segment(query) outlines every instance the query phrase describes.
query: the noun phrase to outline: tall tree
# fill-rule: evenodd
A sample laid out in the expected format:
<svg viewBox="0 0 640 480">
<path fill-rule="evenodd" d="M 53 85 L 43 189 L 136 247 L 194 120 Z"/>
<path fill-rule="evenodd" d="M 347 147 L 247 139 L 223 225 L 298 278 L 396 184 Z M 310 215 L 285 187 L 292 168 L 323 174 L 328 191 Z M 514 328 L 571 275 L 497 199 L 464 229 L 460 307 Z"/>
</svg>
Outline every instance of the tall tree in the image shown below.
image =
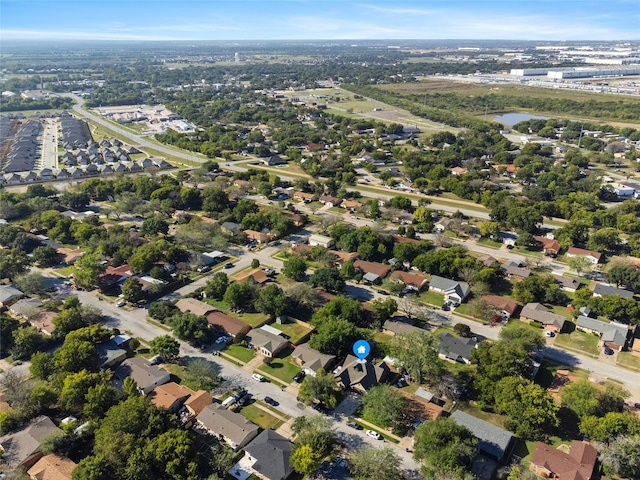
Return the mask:
<svg viewBox="0 0 640 480">
<path fill-rule="evenodd" d="M 441 361 L 438 356 L 439 350 L 439 339 L 433 335 L 425 331 L 420 330 L 409 333 L 396 335 L 392 339 L 390 343 L 390 355 L 399 362 L 398 366 L 403 369 L 407 370 L 410 377 L 420 384 L 424 376 L 433 380 L 437 380 L 441 374 L 442 370 Z"/>
<path fill-rule="evenodd" d="M 180 352 L 180 346 L 179 342 L 169 335 L 164 335 L 153 338 L 149 343 L 151 354 L 161 356 L 164 361 L 169 362 L 175 362 L 179 356 Z"/>
<path fill-rule="evenodd" d="M 315 376 L 307 375 L 300 386 L 298 397 L 307 405 L 313 404 L 316 400 L 320 402 L 328 408 L 334 408 L 337 403 L 337 395 L 338 387 L 336 379 L 330 374 L 324 372 L 321 368 Z"/>
<path fill-rule="evenodd" d="M 402 410 L 406 404 L 406 398 L 396 389 L 386 384 L 373 387 L 368 390 L 364 396 L 362 401 L 363 409 L 363 418 L 384 428 L 395 426 L 399 420 Z"/>
<path fill-rule="evenodd" d="M 375 448 L 365 446 L 358 449 L 350 458 L 350 471 L 356 479 L 361 480 L 375 479 L 384 480 L 396 480 L 402 477 L 400 470 L 401 464 L 401 459 L 397 453 L 389 447 Z"/>
</svg>

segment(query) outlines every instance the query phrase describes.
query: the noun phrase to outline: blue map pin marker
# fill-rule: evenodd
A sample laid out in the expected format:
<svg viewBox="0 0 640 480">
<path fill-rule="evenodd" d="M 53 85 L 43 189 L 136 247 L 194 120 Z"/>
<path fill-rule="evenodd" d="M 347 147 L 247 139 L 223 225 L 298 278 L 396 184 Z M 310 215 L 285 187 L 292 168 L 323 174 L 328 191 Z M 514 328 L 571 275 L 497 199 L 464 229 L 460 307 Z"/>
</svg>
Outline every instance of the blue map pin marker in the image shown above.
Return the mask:
<svg viewBox="0 0 640 480">
<path fill-rule="evenodd" d="M 353 349 L 354 353 L 360 360 L 364 360 L 369 354 L 371 349 L 370 345 L 367 341 L 363 340 L 359 340 L 354 343 Z"/>
</svg>

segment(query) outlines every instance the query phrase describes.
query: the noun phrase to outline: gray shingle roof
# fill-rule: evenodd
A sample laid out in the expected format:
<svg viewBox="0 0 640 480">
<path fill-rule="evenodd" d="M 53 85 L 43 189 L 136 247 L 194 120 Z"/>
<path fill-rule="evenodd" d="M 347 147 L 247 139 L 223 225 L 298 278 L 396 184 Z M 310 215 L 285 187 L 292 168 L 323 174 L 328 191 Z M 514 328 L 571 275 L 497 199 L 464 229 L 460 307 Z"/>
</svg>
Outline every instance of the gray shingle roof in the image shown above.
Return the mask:
<svg viewBox="0 0 640 480">
<path fill-rule="evenodd" d="M 262 476 L 271 480 L 283 480 L 292 473 L 292 468 L 289 462 L 290 456 L 294 445 L 285 438 L 274 431 L 270 429 L 266 429 L 259 435 L 246 447 L 245 452 L 257 460 L 252 467 L 256 472 L 261 474 Z"/>
<path fill-rule="evenodd" d="M 624 298 L 633 298 L 634 294 L 633 292 L 626 290 L 606 285 L 602 284 L 597 284 L 594 290 L 594 294 L 599 295 L 618 295 Z"/>
<path fill-rule="evenodd" d="M 539 303 L 528 303 L 523 308 L 520 315 L 529 319 L 542 323 L 544 325 L 555 325 L 561 330 L 566 320 L 562 315 L 555 314 L 550 311 L 543 305 Z"/>
<path fill-rule="evenodd" d="M 512 434 L 510 432 L 464 412 L 458 410 L 453 413 L 451 417 L 456 423 L 469 429 L 479 440 L 478 446 L 479 450 L 499 460 L 503 458 L 512 438 Z"/>
<path fill-rule="evenodd" d="M 470 362 L 472 351 L 475 349 L 478 342 L 472 338 L 457 338 L 448 333 L 440 334 L 440 353 L 450 359 L 456 360 L 460 357 Z"/>
<path fill-rule="evenodd" d="M 612 322 L 613 323 L 608 323 L 582 315 L 577 318 L 576 325 L 579 327 L 598 332 L 601 336 L 602 340 L 615 343 L 621 346 L 625 345 L 628 334 L 628 328 L 624 325 Z"/>
</svg>

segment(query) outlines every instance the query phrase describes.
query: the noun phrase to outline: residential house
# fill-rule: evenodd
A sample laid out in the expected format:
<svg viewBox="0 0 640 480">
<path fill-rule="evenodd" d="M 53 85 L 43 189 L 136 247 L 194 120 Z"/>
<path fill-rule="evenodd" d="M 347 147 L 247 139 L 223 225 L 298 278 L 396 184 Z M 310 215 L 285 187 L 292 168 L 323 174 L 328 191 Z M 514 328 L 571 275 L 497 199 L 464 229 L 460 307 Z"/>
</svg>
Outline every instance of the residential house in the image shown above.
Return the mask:
<svg viewBox="0 0 640 480">
<path fill-rule="evenodd" d="M 311 203 L 316 197 L 316 195 L 311 193 L 297 191 L 292 194 L 292 198 L 295 200 L 299 200 L 305 203 Z"/>
<path fill-rule="evenodd" d="M 451 170 L 451 174 L 454 176 L 460 176 L 465 174 L 468 173 L 468 170 L 464 168 L 460 167 L 453 167 Z"/>
<path fill-rule="evenodd" d="M 385 321 L 382 327 L 382 333 L 393 336 L 400 334 L 404 334 L 411 333 L 415 331 L 422 330 L 414 325 L 414 320 L 407 317 L 401 316 L 395 316 Z"/>
<path fill-rule="evenodd" d="M 401 270 L 397 270 L 392 272 L 390 278 L 392 281 L 402 283 L 407 288 L 417 291 L 421 291 L 428 283 L 428 276 L 418 273 L 409 272 L 405 272 Z"/>
<path fill-rule="evenodd" d="M 429 290 L 444 294 L 445 297 L 445 301 L 452 301 L 456 303 L 460 303 L 464 302 L 471 292 L 470 285 L 464 282 L 460 282 L 434 275 L 432 275 L 429 286 Z"/>
<path fill-rule="evenodd" d="M 9 311 L 14 315 L 25 319 L 31 317 L 41 311 L 43 307 L 42 301 L 38 298 L 24 298 L 19 300 L 14 303 L 9 307 Z"/>
<path fill-rule="evenodd" d="M 0 285 L 0 307 L 6 307 L 12 304 L 18 300 L 24 297 L 24 293 L 16 288 L 10 285 Z"/>
<path fill-rule="evenodd" d="M 541 236 L 534 236 L 534 239 L 542 245 L 544 255 L 548 256 L 555 257 L 559 254 L 561 248 L 559 242 L 556 240 Z"/>
<path fill-rule="evenodd" d="M 230 235 L 234 235 L 238 234 L 241 230 L 241 226 L 237 223 L 233 222 L 223 222 L 221 225 L 222 231 Z"/>
<path fill-rule="evenodd" d="M 358 253 L 356 252 L 346 252 L 335 250 L 330 250 L 330 253 L 336 257 L 336 261 L 341 264 L 348 261 L 355 261 L 358 257 Z"/>
<path fill-rule="evenodd" d="M 262 328 L 258 328 L 250 331 L 246 338 L 250 345 L 258 352 L 268 357 L 274 357 L 290 343 L 283 337 L 270 332 Z"/>
<path fill-rule="evenodd" d="M 170 381 L 170 376 L 169 372 L 158 366 L 149 364 L 149 361 L 142 357 L 134 357 L 125 360 L 115 371 L 116 377 L 122 380 L 127 377 L 131 377 L 136 383 L 139 389 L 144 395 L 148 395 L 156 387 Z"/>
<path fill-rule="evenodd" d="M 84 255 L 84 251 L 80 248 L 72 249 L 64 247 L 58 247 L 56 250 L 57 254 L 62 257 L 61 263 L 68 266 L 75 264 L 77 259 Z"/>
<path fill-rule="evenodd" d="M 128 278 L 132 276 L 131 268 L 127 263 L 118 267 L 108 266 L 104 273 L 99 277 L 99 283 L 106 288 L 112 287 L 116 285 L 120 285 Z"/>
<path fill-rule="evenodd" d="M 441 217 L 434 225 L 434 230 L 437 232 L 441 233 L 447 230 L 452 221 L 452 219 L 448 217 Z"/>
<path fill-rule="evenodd" d="M 503 232 L 505 231 L 498 233 L 498 239 L 507 247 L 514 247 L 516 246 L 516 242 L 518 238 L 518 234 L 513 232 Z"/>
<path fill-rule="evenodd" d="M 514 314 L 518 307 L 517 302 L 511 299 L 495 295 L 486 295 L 482 297 L 482 298 L 492 305 L 496 309 L 496 313 L 505 319 L 511 318 Z"/>
<path fill-rule="evenodd" d="M 393 235 L 393 238 L 395 242 L 400 243 L 409 243 L 416 244 L 420 243 L 420 239 L 411 238 L 399 235 L 395 234 L 397 235 Z"/>
<path fill-rule="evenodd" d="M 318 198 L 319 202 L 326 206 L 331 207 L 338 207 L 342 203 L 342 199 L 328 195 L 323 195 Z"/>
<path fill-rule="evenodd" d="M 293 471 L 293 468 L 290 463 L 290 457 L 293 450 L 293 444 L 285 438 L 271 429 L 265 429 L 262 433 L 255 438 L 245 449 L 245 456 L 242 460 L 247 462 L 251 471 L 258 477 L 264 480 L 284 480 L 290 476 Z"/>
<path fill-rule="evenodd" d="M 628 299 L 634 298 L 634 292 L 602 284 L 597 284 L 594 289 L 593 294 L 594 297 L 600 297 L 604 295 L 616 295 Z"/>
<path fill-rule="evenodd" d="M 175 306 L 183 313 L 191 313 L 198 316 L 206 316 L 210 313 L 216 310 L 214 307 L 197 299 L 193 298 L 185 297 L 187 298 L 182 298 L 176 302 Z"/>
<path fill-rule="evenodd" d="M 29 319 L 29 323 L 39 331 L 44 334 L 50 336 L 54 334 L 56 330 L 53 320 L 57 315 L 59 313 L 48 311 L 42 311 L 37 314 Z"/>
<path fill-rule="evenodd" d="M 234 338 L 243 338 L 251 329 L 250 325 L 238 319 L 225 314 L 225 313 L 218 311 L 210 312 L 206 317 L 210 326 L 217 326 L 221 328 L 230 336 Z"/>
<path fill-rule="evenodd" d="M 109 341 L 101 343 L 96 346 L 100 361 L 101 368 L 110 368 L 118 365 L 127 358 L 127 351 L 119 347 L 114 340 L 109 340 Z"/>
<path fill-rule="evenodd" d="M 560 332 L 563 328 L 566 321 L 565 317 L 561 315 L 555 314 L 543 305 L 539 303 L 535 302 L 533 303 L 529 303 L 524 306 L 520 314 L 520 320 L 527 322 L 535 321 L 543 325 L 544 329 L 549 331 Z"/>
<path fill-rule="evenodd" d="M 521 267 L 516 263 L 512 261 L 507 261 L 500 266 L 501 270 L 505 276 L 509 279 L 516 281 L 520 281 L 530 276 L 531 274 L 531 270 L 525 267 Z"/>
<path fill-rule="evenodd" d="M 43 457 L 39 460 L 26 472 L 32 480 L 72 480 L 72 472 L 77 467 L 76 463 L 66 457 L 62 457 L 56 454 L 50 454 Z"/>
<path fill-rule="evenodd" d="M 310 246 L 314 246 L 319 245 L 325 248 L 331 248 L 335 244 L 334 240 L 330 237 L 322 235 L 317 234 L 313 234 L 309 236 L 308 242 Z"/>
<path fill-rule="evenodd" d="M 157 407 L 166 409 L 170 413 L 175 413 L 179 411 L 184 403 L 190 396 L 195 394 L 195 392 L 186 386 L 180 385 L 174 382 L 169 382 L 155 388 L 153 392 L 150 393 L 149 397 L 152 403 Z"/>
<path fill-rule="evenodd" d="M 477 348 L 478 341 L 475 337 L 471 338 L 459 338 L 447 333 L 441 333 L 440 338 L 439 357 L 445 359 L 455 362 L 467 364 L 471 364 L 471 358 L 473 350 Z"/>
<path fill-rule="evenodd" d="M 607 323 L 587 316 L 579 315 L 576 321 L 576 329 L 597 335 L 601 338 L 597 346 L 608 348 L 617 351 L 624 350 L 627 346 L 630 331 L 626 325 L 614 322 Z"/>
<path fill-rule="evenodd" d="M 362 208 L 363 204 L 360 202 L 353 200 L 348 200 L 344 199 L 340 204 L 340 206 L 346 210 L 353 212 L 358 209 Z"/>
<path fill-rule="evenodd" d="M 491 267 L 495 264 L 499 261 L 490 255 L 482 255 L 478 257 L 478 260 L 486 267 Z"/>
<path fill-rule="evenodd" d="M 573 257 L 582 257 L 587 258 L 593 265 L 597 264 L 601 261 L 602 255 L 601 253 L 574 247 L 567 249 L 566 256 L 570 258 Z"/>
<path fill-rule="evenodd" d="M 282 158 L 278 155 L 272 155 L 268 157 L 266 157 L 261 159 L 266 166 L 270 166 L 285 165 L 287 164 L 287 161 Z"/>
<path fill-rule="evenodd" d="M 511 433 L 503 429 L 485 421 L 461 411 L 457 410 L 450 416 L 457 424 L 468 428 L 479 441 L 478 447 L 479 451 L 498 461 L 502 460 L 508 450 L 511 443 L 512 437 Z"/>
<path fill-rule="evenodd" d="M 307 375 L 315 376 L 320 369 L 324 370 L 326 372 L 330 371 L 335 363 L 336 357 L 332 355 L 324 354 L 310 347 L 308 343 L 304 343 L 297 346 L 294 350 L 291 355 L 293 363 L 301 367 Z"/>
<path fill-rule="evenodd" d="M 259 427 L 239 414 L 233 412 L 218 404 L 212 403 L 203 408 L 196 418 L 198 425 L 212 435 L 216 436 L 220 439 L 225 442 L 235 451 L 239 450 L 245 446 L 254 438 L 259 434 Z"/>
<path fill-rule="evenodd" d="M 12 469 L 24 468 L 25 470 L 30 468 L 39 460 L 43 457 L 40 445 L 43 440 L 54 435 L 58 435 L 62 436 L 63 432 L 57 427 L 49 417 L 45 416 L 40 416 L 33 419 L 28 423 L 19 429 L 6 435 L 0 437 L 1 460 L 8 467 Z"/>
<path fill-rule="evenodd" d="M 213 404 L 213 396 L 208 392 L 204 390 L 199 390 L 193 394 L 184 402 L 184 406 L 191 415 L 197 415 L 208 405 Z"/>
<path fill-rule="evenodd" d="M 248 272 L 242 274 L 237 276 L 237 281 L 240 282 L 246 281 L 247 279 L 252 278 L 255 283 L 259 284 L 263 284 L 271 280 L 271 278 L 264 270 L 260 269 L 255 269 L 255 270 Z"/>
<path fill-rule="evenodd" d="M 260 243 L 268 243 L 272 237 L 272 234 L 269 232 L 260 232 L 248 229 L 243 231 L 249 240 L 254 240 Z"/>
<path fill-rule="evenodd" d="M 574 440 L 572 442 L 568 452 L 553 447 L 541 442 L 536 443 L 532 453 L 530 464 L 530 469 L 537 475 L 546 478 L 550 478 L 558 480 L 591 480 L 599 477 L 596 472 L 595 468 L 598 454 L 596 449 L 587 442 Z"/>
<path fill-rule="evenodd" d="M 363 394 L 371 388 L 378 385 L 386 380 L 390 372 L 389 368 L 386 363 L 382 362 L 376 365 L 369 362 L 363 362 L 352 355 L 347 355 L 343 365 L 335 371 L 334 375 L 341 387 L 346 389 L 350 389 Z"/>
<path fill-rule="evenodd" d="M 411 395 L 401 392 L 408 401 L 408 412 L 414 415 L 415 421 L 414 426 L 416 426 L 427 421 L 434 421 L 438 419 L 442 416 L 444 411 L 443 406 L 434 402 L 435 398 L 433 394 L 419 387 L 415 394 Z"/>
<path fill-rule="evenodd" d="M 576 291 L 582 284 L 576 279 L 572 277 L 568 277 L 563 275 L 554 275 L 554 280 L 559 286 L 561 290 L 572 293 Z"/>
<path fill-rule="evenodd" d="M 354 263 L 355 268 L 361 270 L 365 274 L 365 280 L 373 283 L 377 280 L 385 278 L 389 274 L 391 266 L 377 262 L 372 262 L 361 260 L 356 260 Z M 369 278 L 366 278 L 366 274 L 369 274 Z"/>
<path fill-rule="evenodd" d="M 511 164 L 499 164 L 497 165 L 492 165 L 492 168 L 499 172 L 503 172 L 504 175 L 513 178 L 515 178 L 520 168 L 516 166 Z"/>
</svg>

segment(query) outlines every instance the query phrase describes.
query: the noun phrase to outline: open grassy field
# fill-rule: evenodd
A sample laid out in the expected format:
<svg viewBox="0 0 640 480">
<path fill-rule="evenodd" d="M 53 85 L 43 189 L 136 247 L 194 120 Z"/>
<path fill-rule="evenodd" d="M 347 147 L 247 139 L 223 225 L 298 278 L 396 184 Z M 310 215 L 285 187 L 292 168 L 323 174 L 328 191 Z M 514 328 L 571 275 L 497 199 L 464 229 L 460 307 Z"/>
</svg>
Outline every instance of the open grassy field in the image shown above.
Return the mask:
<svg viewBox="0 0 640 480">
<path fill-rule="evenodd" d="M 275 429 L 279 427 L 283 422 L 274 416 L 254 405 L 247 405 L 241 409 L 239 413 L 247 419 L 264 429 L 270 428 Z"/>
<path fill-rule="evenodd" d="M 251 361 L 255 356 L 255 352 L 252 350 L 239 345 L 229 345 L 224 351 L 224 353 L 229 355 L 239 360 L 244 363 Z"/>
<path fill-rule="evenodd" d="M 270 365 L 264 364 L 259 367 L 258 370 L 279 379 L 286 384 L 292 383 L 293 376 L 301 370 L 298 366 L 293 364 L 290 355 L 288 355 L 282 358 L 274 358 Z"/>
<path fill-rule="evenodd" d="M 639 372 L 640 372 L 640 356 L 632 354 L 631 352 L 621 352 L 618 354 L 617 365 Z"/>
<path fill-rule="evenodd" d="M 562 333 L 557 335 L 554 343 L 558 346 L 574 351 L 588 355 L 588 356 L 597 357 L 599 353 L 597 346 L 599 339 L 597 336 L 583 332 L 577 331 L 569 333 Z"/>
<path fill-rule="evenodd" d="M 454 94 L 470 98 L 487 95 L 502 96 L 508 96 L 526 99 L 552 99 L 557 100 L 564 99 L 583 103 L 621 101 L 612 96 L 589 92 L 568 90 L 560 90 L 522 85 L 512 84 L 501 85 L 460 82 L 444 79 L 428 79 L 413 83 L 405 83 L 380 85 L 375 88 L 406 95 L 445 94 Z M 633 120 L 624 123 L 615 119 L 598 118 L 586 116 L 577 116 L 574 112 L 560 113 L 525 109 L 515 106 L 511 109 L 492 110 L 489 104 L 489 113 L 504 113 L 508 111 L 527 111 L 534 113 L 544 114 L 558 118 L 566 118 L 573 119 L 578 118 L 598 123 L 637 128 L 638 120 Z M 640 104 L 640 97 L 630 97 L 625 97 L 624 101 L 634 104 Z M 484 117 L 484 112 L 476 112 L 476 118 Z"/>
</svg>

